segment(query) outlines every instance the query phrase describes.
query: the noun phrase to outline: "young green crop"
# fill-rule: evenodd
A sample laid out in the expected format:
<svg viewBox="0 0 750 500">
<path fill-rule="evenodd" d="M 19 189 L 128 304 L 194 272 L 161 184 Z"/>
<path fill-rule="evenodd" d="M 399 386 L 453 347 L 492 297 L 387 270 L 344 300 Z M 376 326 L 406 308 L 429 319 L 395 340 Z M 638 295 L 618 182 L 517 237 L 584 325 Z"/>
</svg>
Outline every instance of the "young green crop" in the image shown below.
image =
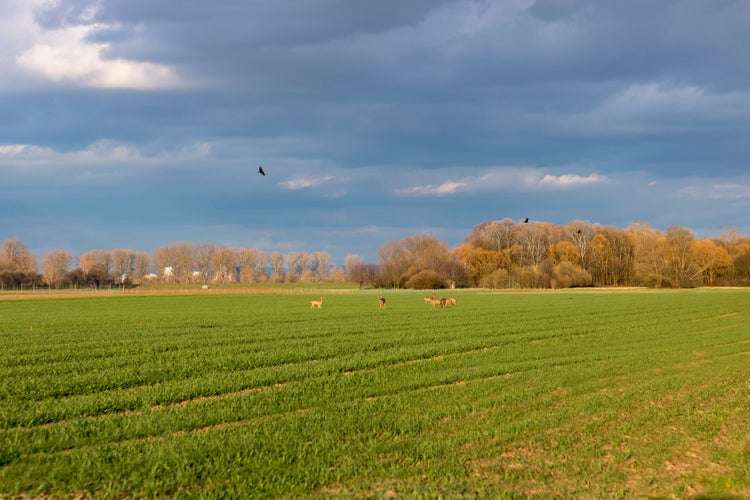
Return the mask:
<svg viewBox="0 0 750 500">
<path fill-rule="evenodd" d="M 410 496 L 521 496 L 566 497 L 750 495 L 749 347 L 750 292 L 743 290 L 639 291 L 581 291 L 518 293 L 460 292 L 458 304 L 448 308 L 431 307 L 414 292 L 387 292 L 388 309 L 380 310 L 376 293 L 328 290 L 322 309 L 310 310 L 309 297 L 298 294 L 139 296 L 0 301 L 0 495 L 98 496 Z"/>
</svg>

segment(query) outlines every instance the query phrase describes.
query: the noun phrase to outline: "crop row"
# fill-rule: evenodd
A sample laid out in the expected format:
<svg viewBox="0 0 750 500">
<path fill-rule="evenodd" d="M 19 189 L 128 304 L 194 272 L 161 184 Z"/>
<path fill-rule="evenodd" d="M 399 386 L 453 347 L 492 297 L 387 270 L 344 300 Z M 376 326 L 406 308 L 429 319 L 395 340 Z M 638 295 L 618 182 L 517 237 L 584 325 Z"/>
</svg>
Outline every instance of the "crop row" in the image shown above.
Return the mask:
<svg viewBox="0 0 750 500">
<path fill-rule="evenodd" d="M 197 296 L 0 302 L 0 338 L 7 352 L 0 363 L 0 493 L 64 495 L 85 492 L 99 496 L 204 495 L 302 495 L 320 492 L 379 496 L 395 484 L 400 492 L 451 496 L 469 491 L 490 493 L 504 483 L 524 494 L 565 477 L 560 490 L 545 490 L 553 496 L 598 496 L 617 484 L 624 494 L 679 494 L 679 480 L 659 476 L 655 468 L 699 442 L 715 443 L 705 453 L 723 465 L 699 464 L 704 478 L 714 469 L 731 479 L 723 492 L 748 492 L 750 478 L 742 479 L 742 450 L 748 405 L 747 330 L 750 302 L 744 293 L 699 291 L 678 293 L 463 294 L 453 309 L 430 308 L 412 294 L 394 294 L 383 312 L 369 295 L 327 297 L 324 309 L 312 311 L 299 296 Z M 641 491 L 632 490 L 632 460 L 643 466 Z M 648 481 L 659 480 L 673 490 L 654 490 Z M 727 466 L 739 457 L 740 469 Z"/>
</svg>

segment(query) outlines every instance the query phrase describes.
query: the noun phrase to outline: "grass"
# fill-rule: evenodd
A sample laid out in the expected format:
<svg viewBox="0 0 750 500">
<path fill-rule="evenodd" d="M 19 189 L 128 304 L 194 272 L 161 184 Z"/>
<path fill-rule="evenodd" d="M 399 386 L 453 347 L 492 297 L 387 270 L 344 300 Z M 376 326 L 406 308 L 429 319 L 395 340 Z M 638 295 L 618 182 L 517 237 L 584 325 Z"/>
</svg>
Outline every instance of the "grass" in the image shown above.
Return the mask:
<svg viewBox="0 0 750 500">
<path fill-rule="evenodd" d="M 320 294 L 117 296 L 0 301 L 0 495 L 179 497 L 374 497 L 395 496 L 568 497 L 601 498 L 633 497 L 750 496 L 750 290 L 576 291 L 518 293 L 459 292 L 458 306 L 442 309 L 426 306 L 417 292 L 389 292 L 387 310 L 378 309 L 377 292 L 327 293 L 323 310 L 310 310 L 309 301 Z"/>
</svg>

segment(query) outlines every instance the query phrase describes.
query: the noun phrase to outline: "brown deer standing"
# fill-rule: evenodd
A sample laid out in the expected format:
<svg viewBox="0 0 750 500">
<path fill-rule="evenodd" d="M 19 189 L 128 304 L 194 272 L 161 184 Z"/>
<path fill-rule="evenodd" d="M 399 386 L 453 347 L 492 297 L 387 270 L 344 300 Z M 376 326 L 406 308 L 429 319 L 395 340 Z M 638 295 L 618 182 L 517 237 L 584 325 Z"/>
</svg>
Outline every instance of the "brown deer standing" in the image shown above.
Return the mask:
<svg viewBox="0 0 750 500">
<path fill-rule="evenodd" d="M 314 309 L 316 306 L 319 310 L 322 306 L 324 298 L 322 297 L 318 300 L 312 300 L 310 301 L 311 307 L 311 309 Z"/>
<path fill-rule="evenodd" d="M 385 309 L 386 307 L 386 300 L 383 296 L 379 296 L 378 300 L 380 309 Z"/>
</svg>

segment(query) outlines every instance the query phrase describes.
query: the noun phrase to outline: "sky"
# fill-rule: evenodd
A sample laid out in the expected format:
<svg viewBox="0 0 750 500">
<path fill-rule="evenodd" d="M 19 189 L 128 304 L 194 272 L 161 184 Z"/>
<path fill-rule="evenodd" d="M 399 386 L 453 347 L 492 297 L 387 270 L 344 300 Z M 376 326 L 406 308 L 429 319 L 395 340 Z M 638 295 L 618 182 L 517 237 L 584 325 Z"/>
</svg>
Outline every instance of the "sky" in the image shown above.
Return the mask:
<svg viewBox="0 0 750 500">
<path fill-rule="evenodd" d="M 388 241 L 427 232 L 454 249 L 479 223 L 507 218 L 564 224 L 577 220 L 621 228 L 637 222 L 662 230 L 672 225 L 688 228 L 699 238 L 718 236 L 728 227 L 750 235 L 750 3 L 744 0 L 378 0 L 0 0 L 0 239 L 19 238 L 39 257 L 52 250 L 66 250 L 77 256 L 89 250 L 123 248 L 146 252 L 177 240 L 274 251 L 328 252 L 339 265 L 349 253 L 377 263 L 377 248 Z"/>
</svg>

